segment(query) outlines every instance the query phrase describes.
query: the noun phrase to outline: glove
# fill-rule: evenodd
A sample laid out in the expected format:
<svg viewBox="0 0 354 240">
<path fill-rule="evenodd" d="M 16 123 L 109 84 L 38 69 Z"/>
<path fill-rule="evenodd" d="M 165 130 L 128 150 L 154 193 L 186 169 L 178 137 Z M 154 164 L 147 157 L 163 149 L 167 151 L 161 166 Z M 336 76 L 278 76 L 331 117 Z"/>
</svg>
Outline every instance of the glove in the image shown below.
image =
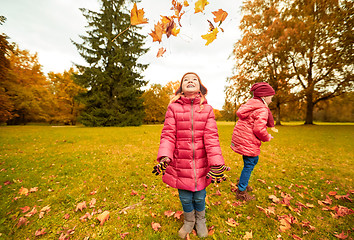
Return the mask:
<svg viewBox="0 0 354 240">
<path fill-rule="evenodd" d="M 162 172 L 163 176 L 165 173 L 165 171 L 171 160 L 167 157 L 163 157 L 162 159 L 161 157 L 160 163 L 154 166 L 154 168 L 152 172 L 154 174 L 157 176 L 158 175 Z"/>
<path fill-rule="evenodd" d="M 226 181 L 226 177 L 225 177 L 223 172 L 225 171 L 229 171 L 230 169 L 231 168 L 224 166 L 226 165 L 219 165 L 217 166 L 211 166 L 211 170 L 208 173 L 206 177 L 207 177 L 207 179 L 211 178 L 211 182 L 213 183 L 215 182 L 219 183 L 223 181 Z"/>
</svg>

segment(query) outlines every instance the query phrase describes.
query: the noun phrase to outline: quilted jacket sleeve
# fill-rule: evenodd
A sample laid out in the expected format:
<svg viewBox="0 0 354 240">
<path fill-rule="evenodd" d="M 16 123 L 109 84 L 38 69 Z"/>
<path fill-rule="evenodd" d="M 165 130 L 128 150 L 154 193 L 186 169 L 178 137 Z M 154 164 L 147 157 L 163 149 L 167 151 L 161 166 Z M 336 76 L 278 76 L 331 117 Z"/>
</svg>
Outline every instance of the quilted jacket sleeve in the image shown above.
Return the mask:
<svg viewBox="0 0 354 240">
<path fill-rule="evenodd" d="M 206 151 L 208 162 L 210 167 L 211 166 L 224 165 L 224 160 L 222 154 L 220 145 L 219 140 L 218 132 L 214 114 L 213 110 L 211 107 L 207 120 L 204 131 L 204 143 Z"/>
<path fill-rule="evenodd" d="M 267 131 L 268 112 L 269 111 L 265 108 L 261 108 L 256 111 L 255 114 L 256 115 L 254 124 L 253 128 L 253 132 L 257 138 L 263 142 L 266 142 L 271 140 L 268 132 Z"/>
<path fill-rule="evenodd" d="M 169 105 L 166 113 L 165 118 L 164 126 L 162 130 L 160 141 L 160 146 L 158 152 L 157 160 L 158 160 L 162 157 L 168 156 L 172 161 L 173 157 L 173 154 L 175 149 L 176 137 L 176 121 L 172 107 Z"/>
</svg>

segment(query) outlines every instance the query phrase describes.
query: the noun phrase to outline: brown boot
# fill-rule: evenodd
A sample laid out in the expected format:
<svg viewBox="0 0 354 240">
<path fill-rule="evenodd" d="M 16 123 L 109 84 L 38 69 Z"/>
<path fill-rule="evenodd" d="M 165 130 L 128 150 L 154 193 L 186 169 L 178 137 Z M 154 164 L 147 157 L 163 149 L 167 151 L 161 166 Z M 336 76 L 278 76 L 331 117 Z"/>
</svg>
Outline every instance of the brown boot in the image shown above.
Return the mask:
<svg viewBox="0 0 354 240">
<path fill-rule="evenodd" d="M 195 210 L 191 211 L 193 212 L 185 212 L 183 213 L 184 217 L 184 224 L 181 229 L 180 229 L 178 233 L 179 237 L 183 239 L 186 238 L 187 234 L 189 234 L 193 230 L 195 223 L 196 218 L 195 215 Z"/>
<path fill-rule="evenodd" d="M 246 191 L 249 192 L 253 191 L 253 188 L 252 187 L 248 185 L 246 188 Z M 240 180 L 238 178 L 236 185 L 238 186 Z"/>
<path fill-rule="evenodd" d="M 238 189 L 237 188 L 236 194 L 236 198 L 243 201 L 250 201 L 255 199 L 255 197 L 248 194 L 247 191 L 248 190 L 242 191 L 241 191 Z"/>
<path fill-rule="evenodd" d="M 198 236 L 202 238 L 207 237 L 208 237 L 208 230 L 206 226 L 205 211 L 204 209 L 203 211 L 199 212 L 200 211 L 196 211 L 196 229 Z"/>
</svg>

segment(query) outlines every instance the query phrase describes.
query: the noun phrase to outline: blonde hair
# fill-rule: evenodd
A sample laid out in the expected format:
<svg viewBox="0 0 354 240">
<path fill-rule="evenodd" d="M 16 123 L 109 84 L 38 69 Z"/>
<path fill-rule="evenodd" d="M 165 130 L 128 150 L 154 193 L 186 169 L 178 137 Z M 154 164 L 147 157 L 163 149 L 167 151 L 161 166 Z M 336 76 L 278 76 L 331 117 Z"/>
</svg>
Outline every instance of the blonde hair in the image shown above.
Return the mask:
<svg viewBox="0 0 354 240">
<path fill-rule="evenodd" d="M 200 110 L 201 112 L 204 108 L 204 104 L 203 106 L 204 101 L 206 101 L 205 95 L 206 95 L 208 90 L 207 89 L 201 82 L 200 78 L 196 73 L 192 72 L 188 72 L 184 74 L 180 82 L 180 85 L 176 91 L 174 96 L 172 96 L 170 103 L 176 102 L 180 97 L 184 95 L 184 94 L 182 91 L 182 83 L 185 76 L 189 74 L 193 74 L 198 77 L 197 78 L 199 83 L 200 88 L 199 93 L 199 94 L 201 98 L 200 105 Z"/>
</svg>

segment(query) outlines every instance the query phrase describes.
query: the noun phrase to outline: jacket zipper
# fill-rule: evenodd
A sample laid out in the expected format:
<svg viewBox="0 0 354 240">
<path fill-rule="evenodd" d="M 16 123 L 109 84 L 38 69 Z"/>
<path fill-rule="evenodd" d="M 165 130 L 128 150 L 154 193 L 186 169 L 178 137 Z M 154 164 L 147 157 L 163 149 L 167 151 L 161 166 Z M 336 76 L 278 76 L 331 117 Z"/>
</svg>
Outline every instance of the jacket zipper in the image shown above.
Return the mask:
<svg viewBox="0 0 354 240">
<path fill-rule="evenodd" d="M 197 177 L 196 170 L 195 157 L 195 153 L 194 136 L 194 123 L 193 118 L 194 112 L 193 105 L 194 99 L 192 99 L 191 104 L 191 115 L 192 131 L 192 142 L 193 158 L 193 166 L 195 181 L 195 191 L 197 191 Z"/>
</svg>

